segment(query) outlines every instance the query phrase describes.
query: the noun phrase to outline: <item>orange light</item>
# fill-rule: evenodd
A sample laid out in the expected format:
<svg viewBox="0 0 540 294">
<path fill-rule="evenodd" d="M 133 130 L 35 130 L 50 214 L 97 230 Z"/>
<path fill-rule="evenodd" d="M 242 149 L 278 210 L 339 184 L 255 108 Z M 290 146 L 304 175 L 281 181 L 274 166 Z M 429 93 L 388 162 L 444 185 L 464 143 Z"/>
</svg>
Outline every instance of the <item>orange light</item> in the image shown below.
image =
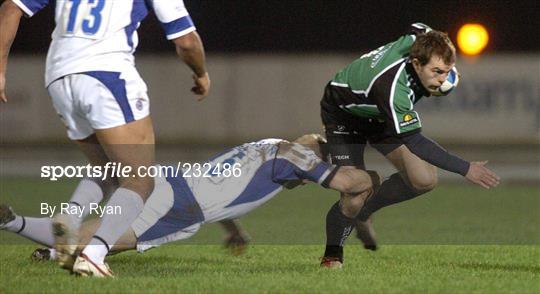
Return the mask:
<svg viewBox="0 0 540 294">
<path fill-rule="evenodd" d="M 463 53 L 469 55 L 476 55 L 480 53 L 487 45 L 489 40 L 489 36 L 487 31 L 483 25 L 479 24 L 464 24 L 459 30 L 457 36 L 457 40 L 458 46 Z"/>
</svg>

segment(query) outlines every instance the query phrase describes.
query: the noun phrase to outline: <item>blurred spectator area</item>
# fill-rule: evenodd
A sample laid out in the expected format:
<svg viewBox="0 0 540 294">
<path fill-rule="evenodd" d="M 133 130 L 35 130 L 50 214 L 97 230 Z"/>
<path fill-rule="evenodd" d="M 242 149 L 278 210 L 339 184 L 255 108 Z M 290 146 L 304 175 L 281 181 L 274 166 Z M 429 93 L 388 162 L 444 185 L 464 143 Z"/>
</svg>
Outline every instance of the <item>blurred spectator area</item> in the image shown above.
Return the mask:
<svg viewBox="0 0 540 294">
<path fill-rule="evenodd" d="M 169 162 L 200 160 L 226 147 L 267 137 L 292 139 L 304 133 L 323 132 L 319 114 L 319 103 L 325 85 L 338 70 L 359 56 L 361 52 L 353 54 L 264 54 L 260 53 L 228 54 L 209 53 L 208 66 L 212 79 L 211 95 L 202 102 L 197 102 L 191 92 L 191 73 L 170 51 L 161 55 L 137 54 L 137 66 L 148 86 L 158 145 L 158 159 Z M 509 171 L 514 179 L 540 180 L 540 54 L 527 53 L 515 54 L 487 54 L 473 59 L 460 57 L 457 66 L 461 74 L 461 82 L 457 89 L 447 97 L 425 98 L 416 107 L 422 122 L 424 134 L 436 140 L 448 149 L 470 160 L 490 160 L 491 164 L 500 166 L 499 173 Z M 39 172 L 39 164 L 48 160 L 59 162 L 81 161 L 80 155 L 66 138 L 64 127 L 54 111 L 43 84 L 45 55 L 14 55 L 10 60 L 7 80 L 9 103 L 0 105 L 1 175 Z M 384 158 L 370 151 L 367 155 L 368 166 L 384 168 Z"/>
</svg>

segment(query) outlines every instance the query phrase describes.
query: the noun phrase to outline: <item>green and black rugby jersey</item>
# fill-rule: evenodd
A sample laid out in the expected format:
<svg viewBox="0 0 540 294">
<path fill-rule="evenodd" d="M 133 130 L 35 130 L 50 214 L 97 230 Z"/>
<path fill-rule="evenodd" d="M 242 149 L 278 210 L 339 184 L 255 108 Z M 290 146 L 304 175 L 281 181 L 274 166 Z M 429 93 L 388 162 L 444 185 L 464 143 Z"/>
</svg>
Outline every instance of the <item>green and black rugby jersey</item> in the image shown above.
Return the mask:
<svg viewBox="0 0 540 294">
<path fill-rule="evenodd" d="M 324 97 L 320 104 L 327 109 L 331 109 L 333 113 L 344 111 L 356 116 L 385 122 L 386 128 L 385 132 L 392 136 L 398 136 L 415 131 L 421 131 L 421 120 L 413 105 L 424 96 L 429 96 L 429 92 L 422 86 L 408 58 L 410 50 L 418 34 L 431 30 L 428 26 L 418 23 L 414 23 L 410 34 L 405 35 L 396 40 L 362 56 L 337 73 L 328 86 L 332 94 Z"/>
</svg>

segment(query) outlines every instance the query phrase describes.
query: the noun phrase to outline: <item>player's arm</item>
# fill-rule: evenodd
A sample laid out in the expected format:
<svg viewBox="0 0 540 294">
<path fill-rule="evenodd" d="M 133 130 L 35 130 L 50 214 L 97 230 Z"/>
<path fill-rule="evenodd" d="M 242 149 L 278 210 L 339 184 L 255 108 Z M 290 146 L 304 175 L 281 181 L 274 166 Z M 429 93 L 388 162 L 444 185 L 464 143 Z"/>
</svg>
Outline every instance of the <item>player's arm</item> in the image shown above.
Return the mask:
<svg viewBox="0 0 540 294">
<path fill-rule="evenodd" d="M 472 182 L 488 189 L 496 186 L 499 184 L 500 178 L 493 172 L 484 166 L 488 162 L 469 162 L 457 156 L 452 154 L 433 141 L 419 133 L 415 133 L 410 135 L 401 137 L 401 141 L 406 145 L 409 150 L 423 160 L 440 168 L 448 171 L 460 174 Z"/>
<path fill-rule="evenodd" d="M 243 228 L 238 220 L 223 220 L 219 222 L 227 233 L 227 235 L 224 242 L 224 246 L 230 250 L 233 255 L 240 255 L 245 251 L 248 244 L 250 240 L 249 236 Z"/>
<path fill-rule="evenodd" d="M 191 90 L 198 96 L 198 100 L 201 100 L 208 95 L 210 87 L 210 80 L 206 69 L 205 60 L 205 52 L 203 44 L 196 30 L 196 28 L 184 4 L 183 0 L 169 0 L 165 1 L 157 0 L 149 0 L 152 4 L 153 9 L 165 32 L 167 39 L 172 41 L 175 45 L 177 54 L 185 64 L 189 66 L 193 72 L 194 86 Z"/>
<path fill-rule="evenodd" d="M 305 142 L 302 144 L 296 142 L 290 143 L 283 143 L 279 145 L 279 154 L 278 159 L 284 158 L 288 160 L 275 162 L 273 169 L 273 181 L 282 184 L 288 181 L 298 182 L 299 180 L 304 182 L 309 181 L 320 184 L 321 186 L 349 194 L 359 194 L 368 191 L 378 185 L 380 181 L 376 172 L 372 171 L 367 172 L 353 167 L 340 167 L 331 165 L 320 158 L 316 153 L 319 140 L 313 136 L 314 142 L 309 143 Z"/>
<path fill-rule="evenodd" d="M 192 31 L 192 32 L 172 40 L 175 45 L 177 54 L 185 64 L 189 66 L 193 72 L 194 86 L 192 90 L 195 94 L 199 95 L 198 100 L 201 100 L 208 95 L 210 87 L 210 79 L 206 69 L 205 54 L 204 47 L 199 35 L 196 31 Z"/>
<path fill-rule="evenodd" d="M 0 7 L 0 100 L 7 103 L 6 88 L 6 74 L 8 58 L 10 49 L 17 32 L 19 25 L 20 19 L 23 15 L 23 11 L 14 3 L 10 0 L 6 0 Z"/>
<path fill-rule="evenodd" d="M 414 97 L 414 94 L 410 88 L 406 86 L 407 80 L 405 73 L 405 63 L 398 68 L 391 70 L 380 78 L 374 90 L 376 91 L 377 103 L 378 108 L 385 117 L 386 125 L 386 132 L 390 137 L 381 144 L 405 144 L 410 151 L 423 160 L 442 169 L 462 175 L 472 182 L 485 188 L 489 188 L 498 185 L 500 179 L 497 175 L 485 167 L 483 162 L 468 162 L 450 153 L 434 142 L 428 139 L 421 134 L 421 122 L 418 114 L 413 108 L 413 104 L 410 97 Z"/>
</svg>

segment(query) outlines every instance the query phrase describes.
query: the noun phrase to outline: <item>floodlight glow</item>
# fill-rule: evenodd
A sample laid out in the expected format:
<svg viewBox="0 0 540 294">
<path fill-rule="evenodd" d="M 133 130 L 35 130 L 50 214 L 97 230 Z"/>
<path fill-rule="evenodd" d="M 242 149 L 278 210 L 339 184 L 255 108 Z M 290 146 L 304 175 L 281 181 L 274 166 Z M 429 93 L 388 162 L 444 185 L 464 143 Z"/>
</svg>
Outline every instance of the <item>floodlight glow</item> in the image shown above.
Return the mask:
<svg viewBox="0 0 540 294">
<path fill-rule="evenodd" d="M 476 55 L 480 53 L 487 45 L 489 40 L 489 36 L 487 31 L 483 25 L 479 24 L 464 24 L 459 30 L 457 36 L 457 41 L 459 49 L 465 54 L 470 55 Z"/>
</svg>

